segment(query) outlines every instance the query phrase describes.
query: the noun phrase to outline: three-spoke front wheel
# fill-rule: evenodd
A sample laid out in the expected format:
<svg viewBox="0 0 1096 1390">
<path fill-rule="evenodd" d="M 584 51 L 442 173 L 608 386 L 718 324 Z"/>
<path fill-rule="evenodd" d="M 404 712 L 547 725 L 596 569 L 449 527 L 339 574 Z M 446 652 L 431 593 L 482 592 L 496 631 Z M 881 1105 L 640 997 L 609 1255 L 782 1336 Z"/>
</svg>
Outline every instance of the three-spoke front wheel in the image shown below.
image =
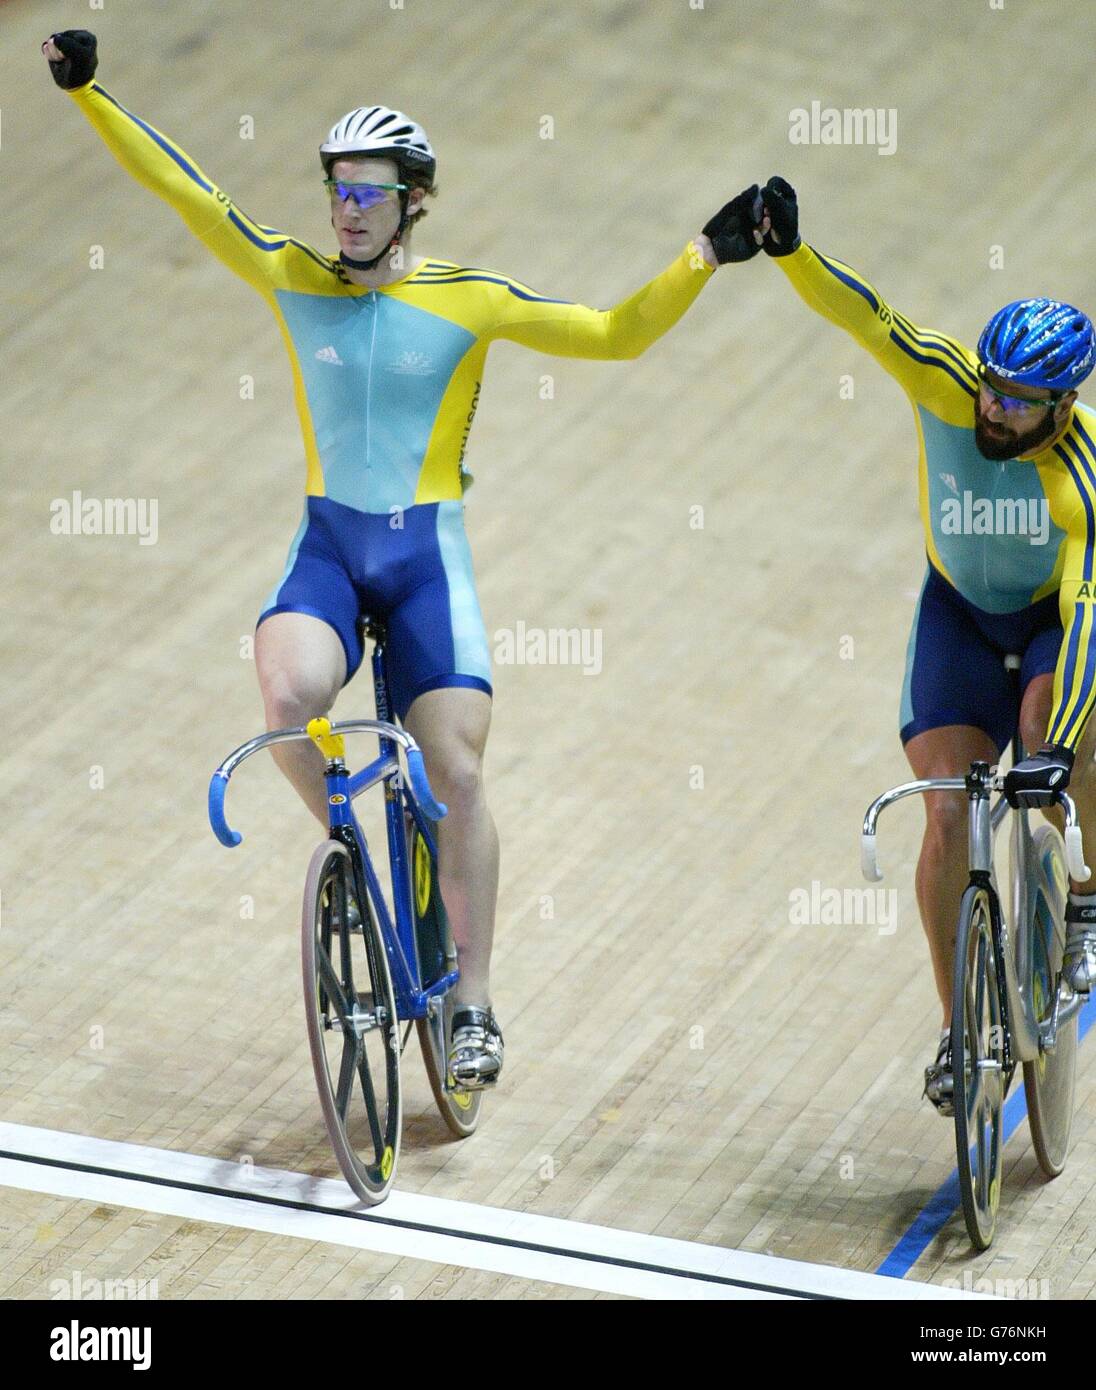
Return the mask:
<svg viewBox="0 0 1096 1390">
<path fill-rule="evenodd" d="M 999 1201 L 1003 1146 L 1003 1107 L 1006 1088 L 1004 1032 L 990 894 L 986 887 L 970 884 L 963 896 L 957 933 L 951 1038 L 957 1164 L 964 1217 L 970 1240 L 979 1251 L 988 1248 L 993 1238 Z"/>
<path fill-rule="evenodd" d="M 318 845 L 307 874 L 302 913 L 302 965 L 306 1020 L 313 1065 L 326 1126 L 342 1172 L 354 1192 L 369 1204 L 384 1201 L 394 1178 L 401 1134 L 400 1044 L 396 1005 L 385 947 L 367 893 L 358 894 L 349 850 L 336 840 Z"/>
</svg>

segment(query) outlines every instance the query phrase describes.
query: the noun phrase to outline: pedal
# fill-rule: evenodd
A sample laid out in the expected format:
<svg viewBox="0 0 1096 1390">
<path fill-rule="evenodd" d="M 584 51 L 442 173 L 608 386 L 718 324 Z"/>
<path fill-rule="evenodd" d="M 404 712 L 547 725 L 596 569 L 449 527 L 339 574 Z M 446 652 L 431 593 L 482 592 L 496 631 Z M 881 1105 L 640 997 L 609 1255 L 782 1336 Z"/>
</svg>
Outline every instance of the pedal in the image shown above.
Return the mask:
<svg viewBox="0 0 1096 1390">
<path fill-rule="evenodd" d="M 941 1115 L 949 1118 L 954 1116 L 954 1083 L 950 1060 L 950 1042 L 944 1041 L 938 1050 L 936 1061 L 925 1069 L 925 1082 L 922 1096 L 927 1099 Z"/>
<path fill-rule="evenodd" d="M 1076 994 L 1089 996 L 1096 977 L 1096 936 L 1089 930 L 1073 935 L 1066 943 L 1063 962 L 1062 974 L 1070 989 Z"/>
<path fill-rule="evenodd" d="M 954 1118 L 954 1098 L 952 1093 L 933 1095 L 927 1082 L 922 1096 L 928 1098 L 938 1113 L 947 1118 Z"/>
</svg>

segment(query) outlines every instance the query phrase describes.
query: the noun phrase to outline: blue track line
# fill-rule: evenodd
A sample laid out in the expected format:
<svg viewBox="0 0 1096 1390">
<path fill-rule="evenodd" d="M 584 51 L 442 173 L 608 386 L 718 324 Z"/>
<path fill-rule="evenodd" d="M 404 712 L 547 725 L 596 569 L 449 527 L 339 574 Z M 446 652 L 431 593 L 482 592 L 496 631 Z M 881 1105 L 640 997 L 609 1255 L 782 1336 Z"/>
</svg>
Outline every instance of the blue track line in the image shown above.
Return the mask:
<svg viewBox="0 0 1096 1390">
<path fill-rule="evenodd" d="M 907 1274 L 931 1242 L 961 1205 L 958 1171 L 956 1167 L 945 1182 L 932 1196 L 875 1271 L 879 1275 L 902 1278 Z M 1007 1101 L 1003 1113 L 1003 1142 L 1006 1143 L 1027 1115 L 1025 1093 L 1021 1083 Z M 1096 1016 L 1096 1012 L 1087 1003 L 1078 1014 L 1078 1047 L 1082 1043 Z"/>
</svg>

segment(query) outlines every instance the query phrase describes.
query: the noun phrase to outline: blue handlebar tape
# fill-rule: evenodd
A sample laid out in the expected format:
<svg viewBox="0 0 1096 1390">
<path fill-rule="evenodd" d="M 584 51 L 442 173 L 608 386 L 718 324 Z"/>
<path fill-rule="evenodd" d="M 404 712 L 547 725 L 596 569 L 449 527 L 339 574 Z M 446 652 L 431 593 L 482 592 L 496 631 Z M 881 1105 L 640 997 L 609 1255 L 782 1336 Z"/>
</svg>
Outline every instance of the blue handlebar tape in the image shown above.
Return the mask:
<svg viewBox="0 0 1096 1390">
<path fill-rule="evenodd" d="M 242 839 L 241 834 L 231 829 L 227 824 L 224 813 L 224 805 L 228 781 L 227 777 L 218 772 L 212 775 L 209 789 L 208 806 L 209 819 L 214 833 L 220 842 L 227 847 L 234 847 L 240 844 Z"/>
<path fill-rule="evenodd" d="M 435 801 L 428 780 L 421 751 L 414 749 L 407 752 L 408 773 L 413 791 L 423 810 L 430 819 L 437 821 L 445 817 L 447 813 L 447 806 Z"/>
</svg>

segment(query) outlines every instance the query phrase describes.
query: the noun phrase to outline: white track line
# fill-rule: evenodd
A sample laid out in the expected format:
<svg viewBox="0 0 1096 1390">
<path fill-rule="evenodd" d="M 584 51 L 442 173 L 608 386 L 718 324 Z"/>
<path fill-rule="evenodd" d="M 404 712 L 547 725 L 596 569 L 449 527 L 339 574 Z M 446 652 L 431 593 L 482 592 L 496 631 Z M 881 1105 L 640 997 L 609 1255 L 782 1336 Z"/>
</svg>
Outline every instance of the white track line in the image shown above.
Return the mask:
<svg viewBox="0 0 1096 1390">
<path fill-rule="evenodd" d="M 574 1287 L 654 1299 L 799 1299 L 819 1296 L 852 1299 L 933 1299 L 981 1297 L 972 1293 L 854 1271 L 405 1192 L 393 1192 L 381 1207 L 363 1207 L 343 1182 L 85 1136 L 0 1122 L 0 1185 L 379 1252 Z"/>
</svg>

